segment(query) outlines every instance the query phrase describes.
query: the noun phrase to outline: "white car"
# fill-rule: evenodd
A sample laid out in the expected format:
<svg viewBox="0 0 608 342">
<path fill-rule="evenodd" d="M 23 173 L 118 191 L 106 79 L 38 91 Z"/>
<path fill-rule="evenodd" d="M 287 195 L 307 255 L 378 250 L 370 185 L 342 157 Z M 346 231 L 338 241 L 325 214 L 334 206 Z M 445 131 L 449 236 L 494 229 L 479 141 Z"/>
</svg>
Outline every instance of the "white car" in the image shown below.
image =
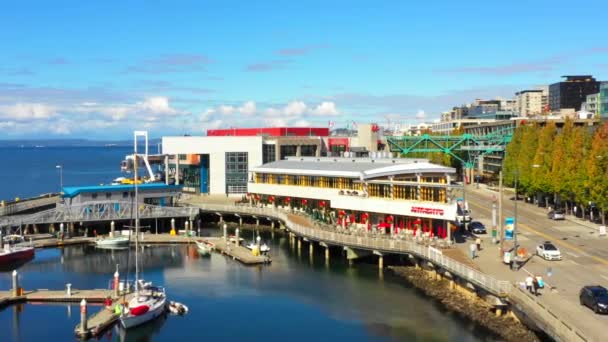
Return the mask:
<svg viewBox="0 0 608 342">
<path fill-rule="evenodd" d="M 562 258 L 561 253 L 557 247 L 550 242 L 548 241 L 547 241 L 537 246 L 536 250 L 536 254 L 546 260 L 562 260 Z"/>
</svg>

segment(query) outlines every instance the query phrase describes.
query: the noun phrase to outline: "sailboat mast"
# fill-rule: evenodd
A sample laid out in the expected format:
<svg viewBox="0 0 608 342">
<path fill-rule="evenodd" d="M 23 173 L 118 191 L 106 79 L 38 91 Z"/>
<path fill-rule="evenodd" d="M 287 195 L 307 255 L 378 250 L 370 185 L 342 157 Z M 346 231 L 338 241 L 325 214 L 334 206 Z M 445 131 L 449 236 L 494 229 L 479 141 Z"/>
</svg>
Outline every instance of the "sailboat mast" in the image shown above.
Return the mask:
<svg viewBox="0 0 608 342">
<path fill-rule="evenodd" d="M 136 297 L 139 298 L 139 268 L 138 257 L 139 251 L 138 247 L 139 227 L 139 215 L 138 211 L 139 207 L 138 198 L 138 175 L 137 171 L 138 167 L 137 142 L 135 142 L 134 151 L 134 194 L 135 198 L 134 202 L 135 208 L 135 266 L 135 277 Z"/>
</svg>

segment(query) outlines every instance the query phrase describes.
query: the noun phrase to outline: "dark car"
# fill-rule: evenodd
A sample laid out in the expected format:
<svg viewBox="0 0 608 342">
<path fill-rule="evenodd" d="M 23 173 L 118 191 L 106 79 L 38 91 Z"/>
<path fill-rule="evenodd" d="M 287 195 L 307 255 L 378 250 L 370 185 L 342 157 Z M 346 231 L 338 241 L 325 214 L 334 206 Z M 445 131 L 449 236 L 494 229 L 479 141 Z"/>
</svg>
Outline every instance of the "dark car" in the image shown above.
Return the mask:
<svg viewBox="0 0 608 342">
<path fill-rule="evenodd" d="M 477 221 L 473 221 L 469 223 L 468 227 L 471 232 L 475 234 L 485 234 L 486 232 L 486 228 L 481 222 Z"/>
<path fill-rule="evenodd" d="M 608 313 L 608 290 L 602 286 L 597 285 L 595 286 L 586 286 L 582 288 L 579 295 L 580 303 L 582 305 L 584 305 L 594 310 L 595 313 Z"/>
<path fill-rule="evenodd" d="M 551 210 L 548 214 L 548 218 L 554 220 L 564 220 L 565 218 L 565 214 L 563 210 L 559 210 Z"/>
</svg>

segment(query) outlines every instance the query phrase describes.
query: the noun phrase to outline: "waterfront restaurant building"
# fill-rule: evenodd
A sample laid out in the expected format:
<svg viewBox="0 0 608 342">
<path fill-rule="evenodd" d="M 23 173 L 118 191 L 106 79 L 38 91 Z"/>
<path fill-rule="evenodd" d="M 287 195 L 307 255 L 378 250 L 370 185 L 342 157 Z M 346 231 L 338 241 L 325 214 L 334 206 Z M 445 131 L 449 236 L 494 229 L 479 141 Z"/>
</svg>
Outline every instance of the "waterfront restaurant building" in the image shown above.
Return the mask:
<svg viewBox="0 0 608 342">
<path fill-rule="evenodd" d="M 98 186 L 75 186 L 63 187 L 62 192 L 62 198 L 65 205 L 80 205 L 95 202 L 95 203 L 107 201 L 118 202 L 131 202 L 134 198 L 134 185 L 102 185 Z M 141 204 L 148 204 L 162 206 L 173 206 L 180 195 L 182 187 L 177 185 L 167 185 L 163 183 L 146 183 L 138 185 L 138 202 Z"/>
<path fill-rule="evenodd" d="M 451 180 L 455 175 L 456 169 L 430 163 L 425 159 L 357 158 L 332 158 L 291 157 L 284 160 L 276 161 L 251 169 L 247 196 L 252 204 L 279 206 L 302 210 L 313 209 L 331 217 L 336 224 L 344 227 L 352 224 L 363 225 L 369 228 L 390 228 L 392 232 L 398 232 L 403 229 L 418 229 L 443 238 L 448 237 L 447 229 L 451 228 L 450 223 L 455 221 L 457 208 L 455 201 L 452 201 Z"/>
</svg>

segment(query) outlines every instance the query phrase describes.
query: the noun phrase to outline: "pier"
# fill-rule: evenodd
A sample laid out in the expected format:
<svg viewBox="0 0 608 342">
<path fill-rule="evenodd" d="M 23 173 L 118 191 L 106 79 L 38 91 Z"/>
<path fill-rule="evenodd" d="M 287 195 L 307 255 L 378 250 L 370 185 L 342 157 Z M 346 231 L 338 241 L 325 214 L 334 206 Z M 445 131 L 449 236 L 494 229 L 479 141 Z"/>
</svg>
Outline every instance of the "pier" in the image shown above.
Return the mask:
<svg viewBox="0 0 608 342">
<path fill-rule="evenodd" d="M 246 265 L 250 265 L 267 264 L 272 261 L 269 256 L 261 255 L 254 255 L 251 250 L 243 246 L 237 245 L 235 243 L 221 239 L 207 240 L 203 240 L 207 243 L 212 245 L 214 249 L 222 254 L 226 255 Z"/>
</svg>

